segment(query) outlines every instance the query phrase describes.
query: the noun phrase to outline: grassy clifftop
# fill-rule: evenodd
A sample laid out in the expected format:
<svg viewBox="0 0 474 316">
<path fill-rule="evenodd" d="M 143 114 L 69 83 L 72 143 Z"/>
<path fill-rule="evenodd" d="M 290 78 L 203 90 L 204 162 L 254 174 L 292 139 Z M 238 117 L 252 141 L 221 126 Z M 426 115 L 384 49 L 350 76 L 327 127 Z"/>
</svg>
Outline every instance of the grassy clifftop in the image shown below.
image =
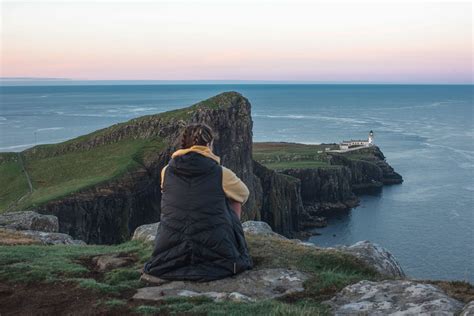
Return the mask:
<svg viewBox="0 0 474 316">
<path fill-rule="evenodd" d="M 304 292 L 278 300 L 270 300 L 252 303 L 214 302 L 205 298 L 172 298 L 159 302 L 143 302 L 130 300 L 137 288 L 145 286 L 139 281 L 140 269 L 151 253 L 151 244 L 133 241 L 113 246 L 67 246 L 63 245 L 51 246 L 30 245 L 0 246 L 0 284 L 14 293 L 9 297 L 0 297 L 0 305 L 4 307 L 6 312 L 26 314 L 35 308 L 34 304 L 41 302 L 39 309 L 33 312 L 46 314 L 54 313 L 54 308 L 62 308 L 62 313 L 76 314 L 80 311 L 85 314 L 166 314 L 184 313 L 194 315 L 229 315 L 256 314 L 309 315 L 327 314 L 327 308 L 320 303 L 329 298 L 344 286 L 365 279 L 375 280 L 381 278 L 376 272 L 352 256 L 335 251 L 322 251 L 298 245 L 293 242 L 265 236 L 250 235 L 246 236 L 251 254 L 257 269 L 270 268 L 286 268 L 297 269 L 309 274 L 310 278 L 306 283 Z M 131 258 L 130 264 L 122 267 L 98 271 L 92 262 L 92 257 L 106 254 L 119 254 L 123 257 Z M 15 300 L 24 299 L 31 291 L 37 291 L 34 300 L 26 300 L 24 304 L 15 304 Z M 60 297 L 56 297 L 58 290 L 62 291 Z M 72 298 L 78 298 L 81 304 L 74 304 L 78 300 Z"/>
<path fill-rule="evenodd" d="M 169 139 L 160 134 L 162 128 L 177 129 L 176 125 L 179 121 L 190 119 L 194 112 L 206 109 L 224 109 L 230 105 L 233 98 L 241 96 L 234 92 L 227 92 L 185 108 L 153 115 L 144 116 L 111 126 L 61 143 L 35 146 L 20 153 L 0 153 L 0 213 L 9 210 L 19 210 L 31 208 L 65 196 L 69 194 L 119 177 L 130 171 L 135 170 L 147 162 L 155 154 L 166 148 L 169 144 Z M 28 183 L 29 176 L 33 189 L 31 193 Z"/>
</svg>

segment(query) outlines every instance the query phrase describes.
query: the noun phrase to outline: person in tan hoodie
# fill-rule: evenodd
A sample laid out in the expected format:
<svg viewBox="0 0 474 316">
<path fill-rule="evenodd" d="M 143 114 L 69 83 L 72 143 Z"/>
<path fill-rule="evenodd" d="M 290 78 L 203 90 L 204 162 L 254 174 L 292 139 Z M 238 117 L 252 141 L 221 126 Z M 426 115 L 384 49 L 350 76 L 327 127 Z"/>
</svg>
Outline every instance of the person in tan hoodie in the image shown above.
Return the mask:
<svg viewBox="0 0 474 316">
<path fill-rule="evenodd" d="M 184 130 L 181 137 L 181 148 L 173 153 L 170 161 L 161 173 L 161 187 L 162 191 L 160 224 L 155 241 L 155 247 L 151 258 L 145 265 L 143 279 L 152 282 L 153 277 L 165 280 L 179 280 L 208 281 L 224 278 L 252 268 L 253 264 L 240 220 L 242 205 L 248 200 L 249 190 L 233 171 L 220 165 L 220 158 L 212 152 L 214 136 L 210 127 L 204 124 L 190 124 Z"/>
<path fill-rule="evenodd" d="M 172 155 L 172 159 L 193 152 L 198 153 L 215 161 L 220 165 L 220 158 L 213 153 L 213 142 L 214 138 L 213 133 L 210 127 L 204 124 L 194 124 L 188 126 L 182 136 L 182 149 L 177 150 Z M 227 197 L 230 201 L 232 208 L 240 220 L 241 216 L 241 208 L 243 204 L 245 204 L 249 196 L 249 191 L 247 187 L 237 176 L 233 171 L 221 165 L 222 171 L 222 187 Z M 163 188 L 167 166 L 166 165 L 161 172 L 161 188 Z M 207 142 L 206 146 L 201 144 Z M 203 141 L 195 141 L 199 139 Z"/>
</svg>

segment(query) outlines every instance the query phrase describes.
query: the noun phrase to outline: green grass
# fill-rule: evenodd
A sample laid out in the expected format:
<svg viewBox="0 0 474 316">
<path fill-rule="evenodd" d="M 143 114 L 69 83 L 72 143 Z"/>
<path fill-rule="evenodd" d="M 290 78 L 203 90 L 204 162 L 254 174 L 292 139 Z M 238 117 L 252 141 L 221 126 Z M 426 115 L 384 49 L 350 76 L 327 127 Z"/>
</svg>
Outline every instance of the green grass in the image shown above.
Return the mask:
<svg viewBox="0 0 474 316">
<path fill-rule="evenodd" d="M 276 170 L 295 169 L 305 169 L 328 168 L 339 168 L 339 166 L 334 166 L 322 161 L 315 161 L 303 160 L 301 161 L 289 161 L 275 162 L 265 163 L 265 166 L 270 169 Z"/>
<path fill-rule="evenodd" d="M 258 162 L 271 169 L 280 170 L 294 168 L 330 168 L 325 150 L 327 148 L 335 149 L 337 145 L 330 144 L 314 145 L 310 145 L 294 143 L 270 142 L 265 143 L 253 143 L 253 158 Z"/>
<path fill-rule="evenodd" d="M 119 245 L 109 246 L 90 245 L 84 246 L 57 245 L 51 246 L 32 245 L 14 246 L 0 246 L 0 280 L 11 282 L 74 282 L 85 288 L 106 293 L 118 293 L 124 290 L 137 288 L 141 285 L 138 271 L 149 257 L 152 249 L 152 245 L 134 241 L 130 241 Z M 90 272 L 82 261 L 93 256 L 108 253 L 127 253 L 134 254 L 138 259 L 136 263 L 130 266 L 117 269 L 106 272 L 102 280 L 98 281 L 89 276 Z"/>
<path fill-rule="evenodd" d="M 20 204 L 14 204 L 29 191 L 26 180 L 22 172 L 15 153 L 0 153 L 0 213 L 5 210 L 11 205 L 15 205 L 15 210 L 22 210 L 38 206 L 53 200 L 59 199 L 77 191 L 114 179 L 156 158 L 156 154 L 165 148 L 165 140 L 154 138 L 142 139 L 132 131 L 134 125 L 152 126 L 158 122 L 165 123 L 172 120 L 189 120 L 195 111 L 202 109 L 223 109 L 229 107 L 240 95 L 234 92 L 229 92 L 218 95 L 186 108 L 140 117 L 121 123 L 57 144 L 49 144 L 36 146 L 23 152 L 25 166 L 33 184 L 33 193 L 22 200 Z M 100 145 L 94 145 L 96 139 L 101 139 Z M 114 135 L 126 136 L 119 140 Z"/>
<path fill-rule="evenodd" d="M 214 302 L 205 297 L 183 298 L 169 298 L 160 302 L 152 302 L 136 307 L 130 306 L 123 293 L 133 294 L 132 290 L 141 286 L 138 270 L 149 257 L 152 250 L 152 244 L 133 241 L 113 246 L 67 246 L 63 245 L 49 246 L 30 245 L 26 246 L 0 246 L 0 280 L 6 282 L 74 282 L 80 287 L 97 293 L 102 305 L 111 310 L 128 310 L 141 314 L 154 314 L 158 313 L 171 314 L 248 315 L 325 315 L 329 313 L 328 308 L 323 302 L 345 286 L 363 279 L 376 280 L 380 278 L 377 272 L 365 265 L 355 257 L 335 251 L 320 250 L 298 245 L 288 240 L 281 240 L 268 237 L 249 235 L 247 241 L 256 269 L 267 268 L 287 268 L 296 269 L 308 274 L 310 278 L 304 283 L 305 291 L 276 300 L 270 300 L 248 303 L 226 302 Z M 132 253 L 138 260 L 130 266 L 118 268 L 107 272 L 98 278 L 89 271 L 85 259 L 105 253 Z"/>
<path fill-rule="evenodd" d="M 10 204 L 19 200 L 23 196 L 29 192 L 29 188 L 27 180 L 18 161 L 18 160 L 8 160 L 0 164 L 0 211 L 6 209 Z M 0 154 L 0 157 L 4 155 Z"/>
<path fill-rule="evenodd" d="M 305 284 L 305 291 L 296 295 L 300 298 L 315 300 L 318 302 L 328 298 L 347 285 L 363 280 L 375 280 L 381 277 L 374 269 L 369 267 L 353 256 L 336 251 L 326 250 L 319 250 L 297 245 L 287 240 L 280 240 L 267 237 L 257 236 L 248 236 L 247 239 L 252 258 L 261 267 L 277 268 L 278 267 L 290 267 L 308 273 L 311 277 Z"/>
<path fill-rule="evenodd" d="M 311 145 L 294 143 L 274 142 L 253 143 L 253 158 L 258 162 L 270 169 L 276 170 L 295 169 L 333 168 L 340 168 L 339 165 L 329 163 L 331 153 L 326 153 L 326 148 L 335 149 L 339 149 L 339 146 L 335 144 L 329 144 Z M 344 153 L 339 153 L 336 155 L 343 155 L 352 160 L 360 160 L 369 161 L 374 158 L 374 148 L 365 148 L 360 150 Z"/>
<path fill-rule="evenodd" d="M 24 198 L 15 208 L 20 210 L 40 205 L 46 202 L 66 196 L 71 193 L 111 180 L 139 167 L 147 158 L 149 154 L 163 149 L 165 145 L 159 138 L 149 140 L 125 140 L 120 142 L 104 145 L 88 150 L 83 150 L 41 158 L 31 158 L 24 162 L 33 184 L 33 193 Z M 25 176 L 16 162 L 8 162 L 0 165 L 0 190 L 1 194 L 0 211 L 5 209 L 9 204 L 16 201 L 29 190 Z"/>
</svg>

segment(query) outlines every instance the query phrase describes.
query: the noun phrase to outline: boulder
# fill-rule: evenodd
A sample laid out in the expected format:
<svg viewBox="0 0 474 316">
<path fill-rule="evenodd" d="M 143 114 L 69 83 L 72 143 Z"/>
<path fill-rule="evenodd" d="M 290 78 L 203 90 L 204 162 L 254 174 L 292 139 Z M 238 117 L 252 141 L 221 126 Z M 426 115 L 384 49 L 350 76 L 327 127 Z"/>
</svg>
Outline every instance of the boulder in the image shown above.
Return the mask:
<svg viewBox="0 0 474 316">
<path fill-rule="evenodd" d="M 347 246 L 335 247 L 339 250 L 353 255 L 360 259 L 369 265 L 374 268 L 380 273 L 386 276 L 398 278 L 402 278 L 405 277 L 405 273 L 395 257 L 386 249 L 376 244 L 369 241 L 360 241 L 348 247 Z"/>
<path fill-rule="evenodd" d="M 30 230 L 48 232 L 58 232 L 59 226 L 57 217 L 52 215 L 45 215 L 32 211 L 20 211 L 18 212 L 13 212 L 2 214 L 0 216 L 0 226 L 13 229 L 20 230 Z"/>
<path fill-rule="evenodd" d="M 460 316 L 465 316 L 474 315 L 474 301 L 471 301 L 467 304 L 466 304 L 462 311 L 461 310 Z"/>
<path fill-rule="evenodd" d="M 242 224 L 242 225 L 244 233 L 249 234 L 259 235 L 281 239 L 287 239 L 287 238 L 279 234 L 274 232 L 270 226 L 270 225 L 265 222 L 261 221 L 247 221 L 243 223 Z"/>
<path fill-rule="evenodd" d="M 97 256 L 92 258 L 92 262 L 96 265 L 97 270 L 101 272 L 121 267 L 126 266 L 134 262 L 134 258 L 130 257 L 129 255 L 113 254 L 105 254 L 107 255 L 103 255 Z"/>
<path fill-rule="evenodd" d="M 160 225 L 160 221 L 155 223 L 142 225 L 136 228 L 133 235 L 132 240 L 137 240 L 153 242 L 155 239 Z"/>
<path fill-rule="evenodd" d="M 35 244 L 52 245 L 56 244 L 77 245 L 85 245 L 86 243 L 80 240 L 74 240 L 70 235 L 59 233 L 28 230 L 17 230 L 6 228 L 0 228 L 0 236 L 8 236 L 0 241 L 0 244 Z"/>
<path fill-rule="evenodd" d="M 389 280 L 381 282 L 361 281 L 355 284 L 347 286 L 333 298 L 325 303 L 330 305 L 335 315 L 444 315 L 454 315 L 460 312 L 463 307 L 462 303 L 448 296 L 440 289 L 432 285 L 403 280 Z"/>
<path fill-rule="evenodd" d="M 314 244 L 296 239 L 292 239 L 291 241 L 303 246 L 311 247 L 317 249 L 334 249 L 355 256 L 370 266 L 383 275 L 391 277 L 400 278 L 406 277 L 403 270 L 395 257 L 386 249 L 376 244 L 369 241 L 360 241 L 351 246 L 341 246 L 334 248 L 320 248 Z M 287 238 L 272 231 L 271 227 L 267 223 L 260 221 L 247 221 L 242 224 L 244 232 L 248 234 L 258 235 L 283 239 L 287 239 Z"/>
<path fill-rule="evenodd" d="M 207 282 L 173 281 L 157 286 L 141 288 L 133 297 L 134 299 L 159 301 L 170 297 L 197 296 L 211 297 L 214 301 L 225 301 L 223 300 L 246 302 L 274 298 L 297 292 L 304 291 L 303 282 L 308 279 L 307 275 L 299 271 L 279 268 L 273 269 L 248 270 L 240 274 L 224 279 Z"/>
</svg>

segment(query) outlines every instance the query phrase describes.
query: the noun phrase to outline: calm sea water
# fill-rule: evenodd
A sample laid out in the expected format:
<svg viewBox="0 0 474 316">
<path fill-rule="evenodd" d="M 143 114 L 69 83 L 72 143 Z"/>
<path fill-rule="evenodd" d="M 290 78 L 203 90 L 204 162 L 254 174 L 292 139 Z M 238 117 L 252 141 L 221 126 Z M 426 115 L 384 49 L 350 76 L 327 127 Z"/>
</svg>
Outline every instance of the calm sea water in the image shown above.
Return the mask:
<svg viewBox="0 0 474 316">
<path fill-rule="evenodd" d="M 382 149 L 388 161 L 404 178 L 404 184 L 384 188 L 380 195 L 361 197 L 361 205 L 345 215 L 338 215 L 329 219 L 330 225 L 317 231 L 322 235 L 312 237 L 311 241 L 319 245 L 351 244 L 360 240 L 369 240 L 379 243 L 393 252 L 409 275 L 416 278 L 474 280 L 473 270 L 474 262 L 474 182 L 473 178 L 474 158 L 473 86 L 306 85 L 166 85 L 70 86 L 30 86 L 2 87 L 0 95 L 0 151 L 20 151 L 35 144 L 60 142 L 134 117 L 180 108 L 224 91 L 235 90 L 245 95 L 253 103 L 254 141 L 282 141 L 312 143 L 335 142 L 350 138 L 365 138 L 369 130 L 374 130 L 376 144 Z"/>
</svg>

